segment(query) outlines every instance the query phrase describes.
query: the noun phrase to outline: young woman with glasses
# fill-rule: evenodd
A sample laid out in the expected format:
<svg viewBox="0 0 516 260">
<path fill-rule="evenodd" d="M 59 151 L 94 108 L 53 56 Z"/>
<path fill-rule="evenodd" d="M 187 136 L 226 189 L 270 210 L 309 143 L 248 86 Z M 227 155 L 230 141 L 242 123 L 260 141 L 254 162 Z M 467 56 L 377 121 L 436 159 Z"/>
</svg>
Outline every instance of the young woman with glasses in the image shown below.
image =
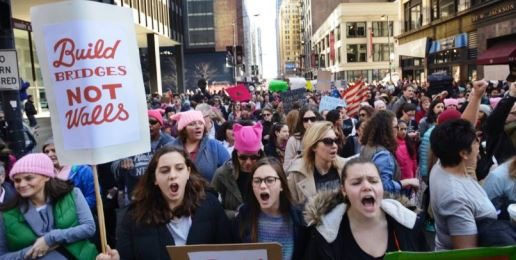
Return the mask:
<svg viewBox="0 0 516 260">
<path fill-rule="evenodd" d="M 246 125 L 242 125 L 238 123 L 233 125 L 234 143 L 235 141 L 234 149 L 230 160 L 229 160 L 216 170 L 212 181 L 212 185 L 219 194 L 223 206 L 229 218 L 234 218 L 238 208 L 242 205 L 247 197 L 250 196 L 250 191 L 247 186 L 250 181 L 252 169 L 256 164 L 257 160 L 263 157 L 264 153 L 262 149 L 261 139 L 263 127 L 260 123 L 254 124 L 251 122 L 240 122 Z"/>
<path fill-rule="evenodd" d="M 257 162 L 251 175 L 252 178 L 248 185 L 248 189 L 253 191 L 253 195 L 248 197 L 244 206 L 240 207 L 235 226 L 237 229 L 237 235 L 242 243 L 271 242 L 279 242 L 282 246 L 282 251 L 283 259 L 302 259 L 304 254 L 305 246 L 307 241 L 306 230 L 301 214 L 301 210 L 292 205 L 292 200 L 288 185 L 286 176 L 279 161 L 271 157 L 261 159 Z"/>
<path fill-rule="evenodd" d="M 340 174 L 343 167 L 347 160 L 337 155 L 339 140 L 336 135 L 332 123 L 326 122 L 315 122 L 307 131 L 303 139 L 303 144 L 304 149 L 302 157 L 295 160 L 288 174 L 288 182 L 292 195 L 293 199 L 296 204 L 303 204 L 317 193 L 326 190 L 338 190 L 340 186 Z"/>
<path fill-rule="evenodd" d="M 294 160 L 302 154 L 303 149 L 302 144 L 302 140 L 305 133 L 310 126 L 315 122 L 321 119 L 320 115 L 314 110 L 311 110 L 307 108 L 304 108 L 300 110 L 297 122 L 295 126 L 294 133 L 295 134 L 291 135 L 287 143 L 287 146 L 285 152 L 285 157 L 283 165 L 284 170 L 288 171 Z"/>
</svg>

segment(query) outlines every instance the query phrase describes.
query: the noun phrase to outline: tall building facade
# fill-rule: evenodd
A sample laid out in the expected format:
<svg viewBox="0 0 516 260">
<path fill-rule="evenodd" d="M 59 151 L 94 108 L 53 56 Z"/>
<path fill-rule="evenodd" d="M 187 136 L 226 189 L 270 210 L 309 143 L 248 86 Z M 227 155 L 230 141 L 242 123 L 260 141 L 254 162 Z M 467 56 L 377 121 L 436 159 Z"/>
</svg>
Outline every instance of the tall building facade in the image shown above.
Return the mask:
<svg viewBox="0 0 516 260">
<path fill-rule="evenodd" d="M 402 31 L 397 37 L 400 44 L 399 58 L 403 77 L 424 81 L 428 75 L 436 72 L 445 73 L 453 77 L 455 81 L 459 83 L 484 77 L 485 70 L 492 70 L 494 64 L 496 70 L 502 69 L 508 71 L 516 68 L 516 1 L 512 0 L 402 0 L 400 5 L 402 24 Z"/>
<path fill-rule="evenodd" d="M 284 0 L 280 8 L 278 22 L 279 20 L 279 58 L 280 62 L 279 65 L 280 75 L 287 76 L 300 75 L 299 71 L 301 62 L 299 58 L 301 53 L 301 9 L 299 0 Z"/>
<path fill-rule="evenodd" d="M 395 46 L 392 36 L 399 30 L 398 13 L 398 4 L 391 2 L 376 2 L 364 3 L 341 3 L 327 18 L 315 32 L 311 39 L 314 55 L 312 55 L 315 60 L 312 69 L 316 70 L 320 69 L 332 72 L 334 80 L 345 80 L 349 82 L 353 82 L 360 78 L 369 81 L 382 80 L 398 67 L 394 60 Z"/>
<path fill-rule="evenodd" d="M 207 0 L 203 1 L 193 0 L 183 0 L 184 19 L 185 31 L 185 88 L 192 90 L 197 89 L 199 80 L 203 79 L 207 81 L 208 85 L 228 85 L 232 84 L 236 81 L 241 81 L 245 66 L 243 66 L 243 34 L 244 30 L 243 25 L 242 5 L 242 0 Z"/>
</svg>

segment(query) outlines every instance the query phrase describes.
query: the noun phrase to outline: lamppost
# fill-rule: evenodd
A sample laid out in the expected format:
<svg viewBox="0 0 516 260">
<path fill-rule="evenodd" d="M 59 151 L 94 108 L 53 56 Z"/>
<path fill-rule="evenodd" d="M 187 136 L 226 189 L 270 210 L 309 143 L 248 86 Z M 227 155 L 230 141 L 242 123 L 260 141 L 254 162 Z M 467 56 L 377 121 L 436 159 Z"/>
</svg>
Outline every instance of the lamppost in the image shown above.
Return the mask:
<svg viewBox="0 0 516 260">
<path fill-rule="evenodd" d="M 381 17 L 382 19 L 386 19 L 388 32 L 387 38 L 388 42 L 388 46 L 389 58 L 388 56 L 389 62 L 389 67 L 388 69 L 389 73 L 389 77 L 391 84 L 392 82 L 392 76 L 391 67 L 392 63 L 391 58 L 391 52 L 390 39 L 390 35 L 391 27 L 389 22 L 389 18 L 388 15 L 382 15 Z"/>
<path fill-rule="evenodd" d="M 235 23 L 231 24 L 233 25 L 233 72 L 235 73 L 233 73 L 235 85 L 237 85 L 237 63 L 236 46 L 236 39 L 237 35 L 236 26 L 236 20 Z"/>
</svg>

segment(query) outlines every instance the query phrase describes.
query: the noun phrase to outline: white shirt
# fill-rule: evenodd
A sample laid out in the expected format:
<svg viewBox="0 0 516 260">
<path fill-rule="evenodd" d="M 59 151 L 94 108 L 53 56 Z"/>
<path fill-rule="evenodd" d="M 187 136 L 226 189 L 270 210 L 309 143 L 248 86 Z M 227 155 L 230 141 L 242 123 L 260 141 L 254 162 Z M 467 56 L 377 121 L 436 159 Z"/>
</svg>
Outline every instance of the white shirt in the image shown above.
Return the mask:
<svg viewBox="0 0 516 260">
<path fill-rule="evenodd" d="M 172 235 L 175 243 L 175 245 L 185 245 L 188 237 L 189 232 L 189 228 L 190 230 L 192 224 L 192 220 L 190 216 L 186 217 L 185 215 L 184 217 L 172 219 L 167 225 L 167 227 L 169 231 Z"/>
</svg>

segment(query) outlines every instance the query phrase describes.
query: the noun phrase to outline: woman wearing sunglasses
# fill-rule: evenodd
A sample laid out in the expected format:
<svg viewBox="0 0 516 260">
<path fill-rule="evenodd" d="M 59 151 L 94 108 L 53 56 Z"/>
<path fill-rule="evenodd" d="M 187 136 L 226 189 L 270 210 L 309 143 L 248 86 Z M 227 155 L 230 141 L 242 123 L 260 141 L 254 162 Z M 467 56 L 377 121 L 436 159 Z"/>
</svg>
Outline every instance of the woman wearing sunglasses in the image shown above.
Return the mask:
<svg viewBox="0 0 516 260">
<path fill-rule="evenodd" d="M 295 160 L 288 174 L 288 182 L 292 195 L 294 203 L 299 204 L 303 204 L 317 193 L 325 190 L 330 191 L 338 190 L 340 186 L 340 174 L 344 165 L 347 160 L 337 155 L 339 140 L 336 135 L 331 122 L 324 122 L 315 122 L 307 131 L 303 139 L 303 144 L 304 149 L 302 157 Z"/>
<path fill-rule="evenodd" d="M 292 205 L 292 198 L 287 183 L 287 179 L 280 162 L 272 157 L 260 159 L 251 174 L 252 180 L 246 188 L 253 191 L 253 195 L 248 197 L 244 206 L 240 207 L 236 221 L 237 235 L 242 243 L 271 242 L 279 242 L 282 246 L 282 251 L 283 259 L 302 259 L 307 241 L 307 230 L 304 224 L 300 210 Z"/>
<path fill-rule="evenodd" d="M 300 110 L 296 125 L 295 124 L 294 134 L 288 139 L 287 144 L 285 151 L 285 156 L 283 166 L 284 170 L 288 171 L 292 164 L 295 159 L 299 157 L 302 153 L 303 149 L 302 144 L 302 140 L 307 129 L 315 122 L 321 119 L 319 115 L 315 110 L 311 110 L 307 108 L 304 108 Z"/>
<path fill-rule="evenodd" d="M 264 156 L 261 140 L 262 134 L 262 125 L 259 123 L 252 125 L 252 122 L 245 126 L 237 123 L 233 127 L 234 141 L 235 143 L 231 158 L 223 165 L 216 170 L 212 182 L 213 186 L 220 196 L 222 204 L 229 218 L 234 218 L 236 211 L 250 194 L 251 190 L 247 186 L 251 179 L 251 172 L 257 161 Z"/>
</svg>

